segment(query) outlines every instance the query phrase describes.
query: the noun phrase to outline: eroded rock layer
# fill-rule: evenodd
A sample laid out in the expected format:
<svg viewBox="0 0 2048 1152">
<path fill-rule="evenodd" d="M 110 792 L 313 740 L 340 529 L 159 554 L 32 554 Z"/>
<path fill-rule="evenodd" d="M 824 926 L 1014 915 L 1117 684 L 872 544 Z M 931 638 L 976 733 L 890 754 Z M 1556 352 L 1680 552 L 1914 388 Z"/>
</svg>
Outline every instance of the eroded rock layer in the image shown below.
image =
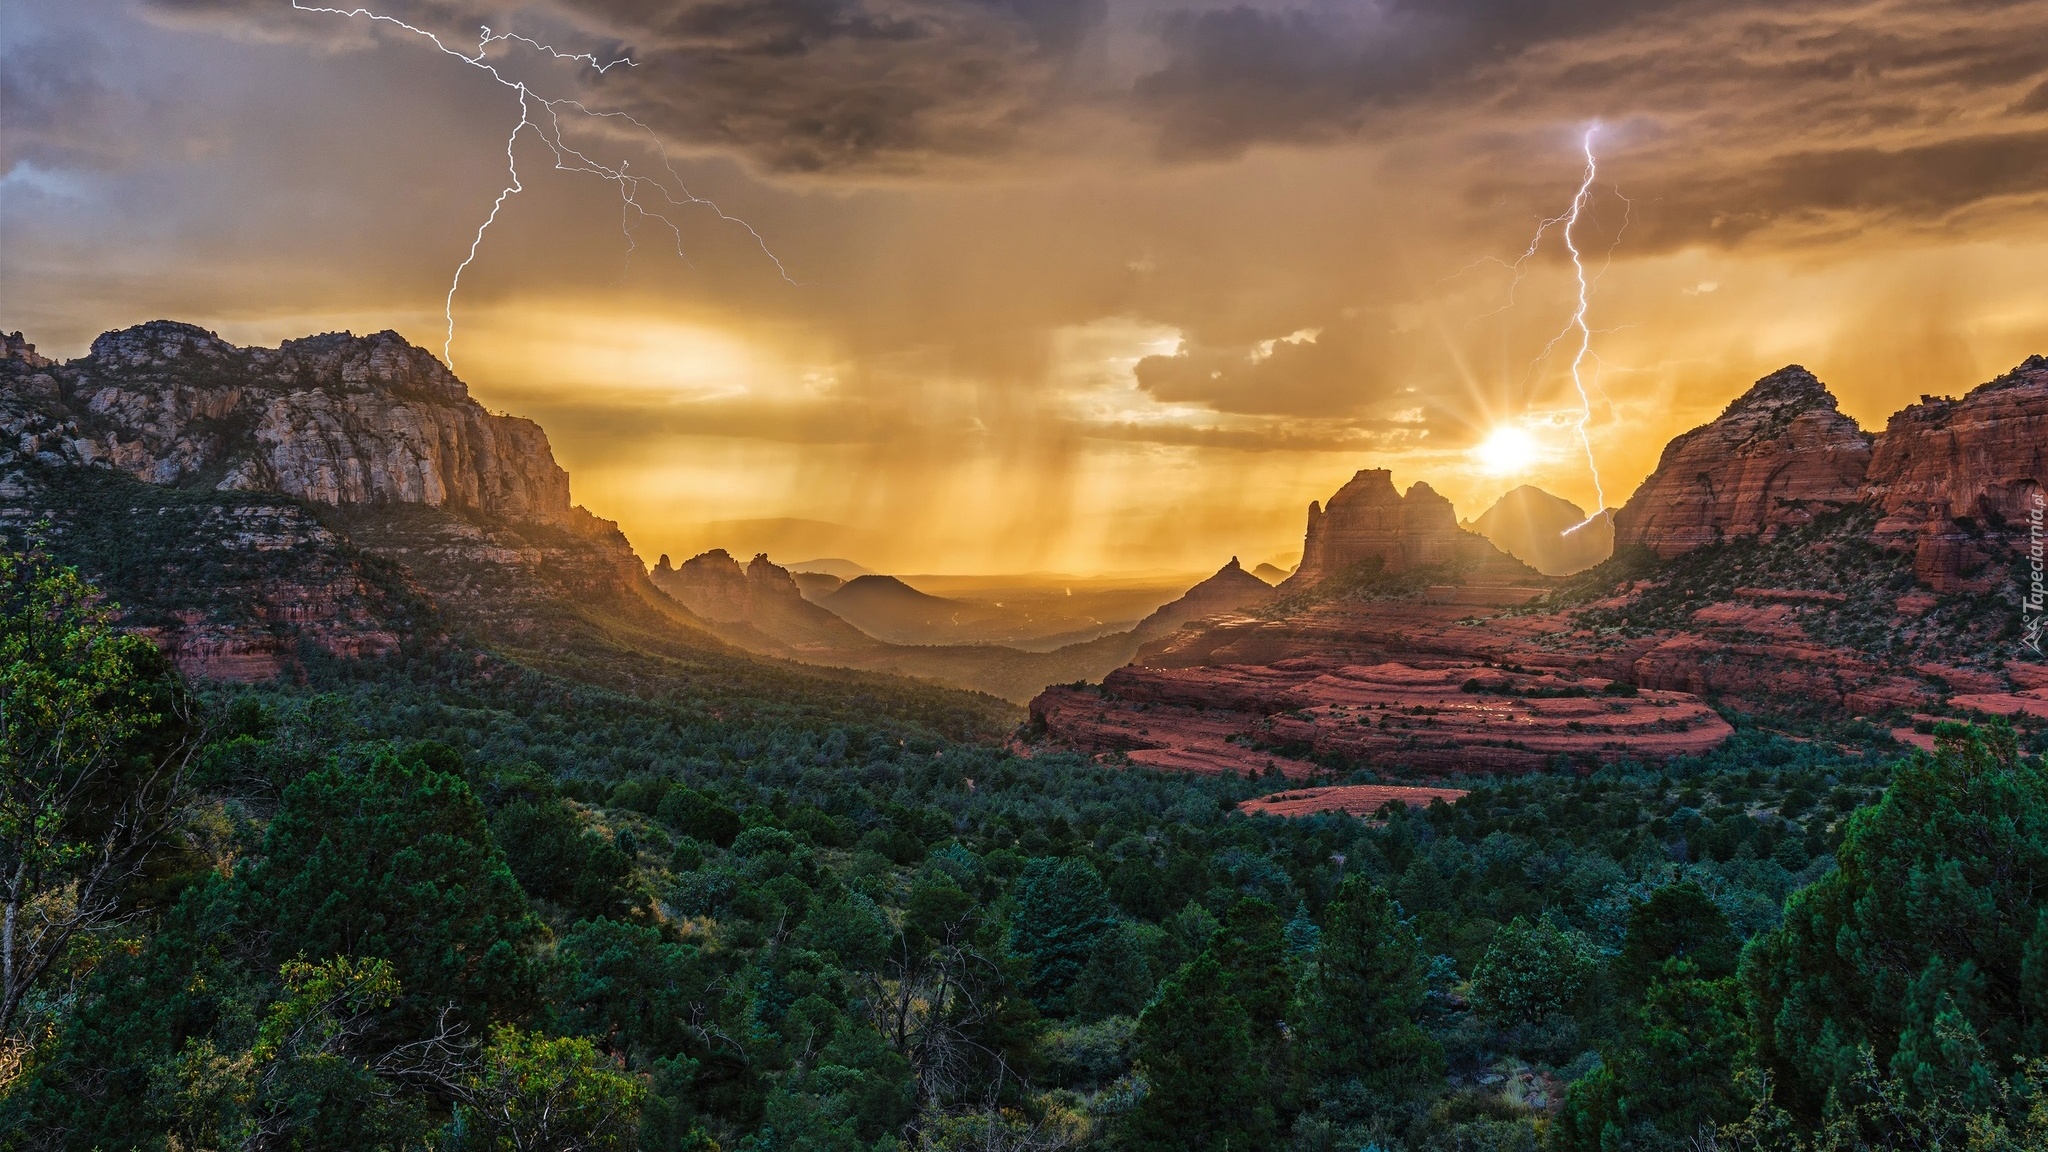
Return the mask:
<svg viewBox="0 0 2048 1152">
<path fill-rule="evenodd" d="M 1362 469 L 1324 504 L 1310 503 L 1301 566 L 1280 587 L 1283 592 L 1301 591 L 1363 563 L 1376 563 L 1382 571 L 1397 574 L 1440 565 L 1503 563 L 1509 567 L 1520 567 L 1483 538 L 1459 527 L 1453 506 L 1426 483 L 1416 482 L 1405 494 L 1397 493 L 1387 469 Z"/>
<path fill-rule="evenodd" d="M 1519 773 L 1565 763 L 1588 765 L 1626 758 L 1649 760 L 1705 751 L 1732 731 L 1715 712 L 1689 693 L 1624 689 L 1626 695 L 1608 692 L 1613 681 L 1543 672 L 1511 672 L 1475 663 L 1346 665 L 1302 659 L 1268 664 L 1175 669 L 1126 667 L 1108 675 L 1099 689 L 1053 688 L 1032 702 L 1033 720 L 1071 746 L 1090 751 L 1122 751 L 1132 763 L 1187 771 L 1278 772 L 1295 779 L 1321 771 L 1307 757 L 1380 765 L 1426 775 Z"/>
</svg>

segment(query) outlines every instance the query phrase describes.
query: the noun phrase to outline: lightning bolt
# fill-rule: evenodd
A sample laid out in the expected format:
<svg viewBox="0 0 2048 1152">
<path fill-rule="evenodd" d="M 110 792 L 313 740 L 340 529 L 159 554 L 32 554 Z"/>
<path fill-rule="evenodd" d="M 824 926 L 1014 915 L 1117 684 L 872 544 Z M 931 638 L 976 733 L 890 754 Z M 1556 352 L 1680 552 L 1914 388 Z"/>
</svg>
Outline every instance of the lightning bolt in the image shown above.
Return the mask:
<svg viewBox="0 0 2048 1152">
<path fill-rule="evenodd" d="M 1596 511 L 1564 533 L 1570 535 L 1608 514 L 1603 486 L 1588 429 L 1592 416 L 1590 397 L 1584 377 L 1584 364 L 1590 356 L 1592 331 L 1587 320 L 1592 285 L 1575 232 L 1582 214 L 1589 205 L 1599 169 L 1593 143 L 1599 128 L 1597 120 L 1586 128 L 1581 140 L 1585 163 L 1582 180 L 1568 208 L 1559 215 L 1542 220 L 1529 246 L 1514 265 L 1516 276 L 1510 287 L 1510 306 L 1523 265 L 1537 253 L 1548 231 L 1561 226 L 1561 239 L 1571 258 L 1576 284 L 1576 305 L 1568 322 L 1545 346 L 1536 359 L 1539 364 L 1562 342 L 1576 333 L 1577 342 L 1569 372 L 1582 405 L 1576 425 L 1596 493 Z"/>
<path fill-rule="evenodd" d="M 678 173 L 658 135 L 647 124 L 624 112 L 592 109 L 569 97 L 543 98 L 521 80 L 507 77 L 487 56 L 494 44 L 518 44 L 556 60 L 583 64 L 601 76 L 617 66 L 638 67 L 637 62 L 625 57 L 601 62 L 595 54 L 566 52 L 525 36 L 482 26 L 474 53 L 452 47 L 433 32 L 369 9 L 326 7 L 290 0 L 293 10 L 387 24 L 427 40 L 438 51 L 484 73 L 517 97 L 519 116 L 505 140 L 508 182 L 499 192 L 452 277 L 444 302 L 445 333 L 442 359 L 452 370 L 453 307 L 462 276 L 477 258 L 486 235 L 509 199 L 524 190 L 515 153 L 521 135 L 531 132 L 551 152 L 555 171 L 593 175 L 616 185 L 622 198 L 622 227 L 630 250 L 635 244 L 630 219 L 659 220 L 673 235 L 678 257 L 689 263 L 681 227 L 660 209 L 706 208 L 721 222 L 744 229 L 783 280 L 793 286 L 797 284 L 757 230 L 742 219 L 728 214 L 714 202 L 691 192 Z M 668 180 L 634 174 L 627 159 L 612 165 L 595 160 L 564 140 L 564 111 L 594 121 L 622 121 L 643 135 L 660 159 Z"/>
</svg>

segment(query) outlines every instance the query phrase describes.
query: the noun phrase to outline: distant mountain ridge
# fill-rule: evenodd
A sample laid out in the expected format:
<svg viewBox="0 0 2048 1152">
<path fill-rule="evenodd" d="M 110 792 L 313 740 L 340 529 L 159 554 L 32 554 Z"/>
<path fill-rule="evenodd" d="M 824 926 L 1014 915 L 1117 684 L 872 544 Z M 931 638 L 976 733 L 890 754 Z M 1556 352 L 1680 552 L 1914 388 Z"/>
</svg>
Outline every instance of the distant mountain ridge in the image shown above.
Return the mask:
<svg viewBox="0 0 2048 1152">
<path fill-rule="evenodd" d="M 1130 628 L 1044 650 L 993 644 L 919 643 L 904 632 L 930 620 L 933 613 L 950 614 L 972 606 L 923 593 L 897 578 L 875 574 L 861 576 L 815 602 L 802 599 L 790 574 L 761 554 L 743 568 L 723 549 L 715 549 L 672 567 L 664 554 L 651 576 L 654 585 L 712 624 L 717 633 L 753 651 L 851 667 L 904 672 L 975 687 L 1022 703 L 1047 684 L 1098 677 L 1134 658 L 1142 644 L 1160 639 L 1191 620 L 1245 608 L 1271 599 L 1272 588 L 1242 570 L 1235 557 L 1220 570 Z M 838 599 L 849 590 L 856 594 L 848 602 Z M 944 634 L 940 625 L 925 634 Z"/>
</svg>

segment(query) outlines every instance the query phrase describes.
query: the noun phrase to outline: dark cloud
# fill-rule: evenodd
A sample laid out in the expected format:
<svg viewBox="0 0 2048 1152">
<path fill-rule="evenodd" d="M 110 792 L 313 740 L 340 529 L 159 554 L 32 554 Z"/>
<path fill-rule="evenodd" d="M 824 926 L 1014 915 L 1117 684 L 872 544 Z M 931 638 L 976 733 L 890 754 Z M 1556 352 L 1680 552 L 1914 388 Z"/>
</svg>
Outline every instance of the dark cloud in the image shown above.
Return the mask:
<svg viewBox="0 0 2048 1152">
<path fill-rule="evenodd" d="M 6 43 L 4 67 L 0 67 L 0 118 L 4 118 L 4 132 L 0 132 L 0 175 L 23 162 L 45 165 L 93 165 L 101 152 L 94 129 L 106 117 L 117 97 L 96 75 L 106 56 L 98 40 L 40 36 L 22 43 Z"/>
<path fill-rule="evenodd" d="M 2037 214 L 2048 202 L 2048 130 L 1968 136 L 1897 149 L 1851 148 L 1789 153 L 1756 162 L 1746 170 L 1662 173 L 1650 186 L 1635 190 L 1643 199 L 1628 243 L 1637 248 L 1665 249 L 1703 242 L 1736 243 L 1766 234 L 1776 243 L 1834 240 L 1874 227 L 1942 228 L 1956 213 L 2005 200 L 2013 211 Z"/>
<path fill-rule="evenodd" d="M 1055 113 L 1066 99 L 1065 65 L 1106 13 L 1106 0 L 696 0 L 656 4 L 625 0 L 554 0 L 547 8 L 505 11 L 471 6 L 460 14 L 422 0 L 394 0 L 374 10 L 440 35 L 451 47 L 467 46 L 481 25 L 554 41 L 602 56 L 630 56 L 638 66 L 610 69 L 601 76 L 551 71 L 535 90 L 549 96 L 576 95 L 646 121 L 672 141 L 734 149 L 769 170 L 811 172 L 868 169 L 915 170 L 943 158 L 995 156 L 1014 148 L 1021 131 Z M 172 18 L 238 22 L 270 33 L 342 42 L 360 40 L 368 22 L 293 10 L 268 0 L 145 0 L 152 9 Z M 522 64 L 507 64 L 508 75 L 522 75 Z"/>
<path fill-rule="evenodd" d="M 1231 154 L 1255 143 L 1315 141 L 1359 130 L 1373 112 L 1443 90 L 1538 43 L 1585 35 L 1686 5 L 1690 0 L 1533 0 L 1386 0 L 1350 8 L 1298 8 L 1275 11 L 1245 6 L 1175 14 L 1165 20 L 1161 34 L 1168 58 L 1162 67 L 1138 80 L 1135 92 L 1140 107 L 1159 122 L 1165 147 L 1172 153 Z"/>
</svg>

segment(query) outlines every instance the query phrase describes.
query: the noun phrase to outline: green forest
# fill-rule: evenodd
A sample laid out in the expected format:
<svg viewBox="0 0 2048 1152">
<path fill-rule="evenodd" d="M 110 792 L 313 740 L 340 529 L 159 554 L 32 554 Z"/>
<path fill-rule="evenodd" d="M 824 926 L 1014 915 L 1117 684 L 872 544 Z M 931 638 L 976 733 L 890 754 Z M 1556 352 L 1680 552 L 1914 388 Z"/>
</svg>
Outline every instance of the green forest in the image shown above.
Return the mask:
<svg viewBox="0 0 2048 1152">
<path fill-rule="evenodd" d="M 2042 744 L 1999 726 L 1940 725 L 1935 753 L 1909 751 L 1869 725 L 1785 727 L 1735 714 L 1736 737 L 1702 758 L 1470 782 L 1457 804 L 1285 821 L 1235 810 L 1283 781 L 1169 775 L 1012 746 L 1008 714 L 895 681 L 767 675 L 757 661 L 687 678 L 582 675 L 451 638 L 369 662 L 304 657 L 304 675 L 254 687 L 187 683 L 74 571 L 35 548 L 0 554 L 0 1147 L 31 1149 L 621 1149 L 759 1152 L 1082 1149 L 1219 1152 L 2015 1149 L 2048 1148 L 2048 784 Z"/>
</svg>

